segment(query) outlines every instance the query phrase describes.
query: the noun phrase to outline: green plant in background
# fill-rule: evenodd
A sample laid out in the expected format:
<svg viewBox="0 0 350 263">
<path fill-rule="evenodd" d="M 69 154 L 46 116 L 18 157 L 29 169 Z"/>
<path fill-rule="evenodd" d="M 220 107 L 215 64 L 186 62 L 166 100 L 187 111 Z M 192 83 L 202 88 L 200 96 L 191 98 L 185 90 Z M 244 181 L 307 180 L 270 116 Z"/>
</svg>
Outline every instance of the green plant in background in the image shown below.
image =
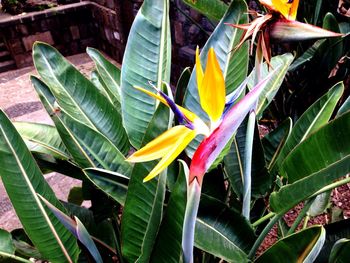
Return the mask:
<svg viewBox="0 0 350 263">
<path fill-rule="evenodd" d="M 296 231 L 301 220 L 318 214 L 330 190 L 350 181 L 345 175 L 350 172 L 349 99 L 334 113 L 345 86 L 340 82 L 312 104 L 293 125 L 290 117 L 261 139 L 258 132 L 257 123 L 274 98 L 293 60 L 291 53 L 269 57 L 268 63 L 262 63 L 263 49 L 257 50 L 255 68 L 248 73 L 248 45 L 242 42 L 242 31 L 226 24 L 248 24 L 247 7 L 243 1 L 235 0 L 230 3 L 217 26 L 200 52 L 196 52 L 196 65 L 192 73 L 184 72 L 175 91 L 187 90 L 182 102 L 170 87 L 171 46 L 168 0 L 145 0 L 135 19 L 131 29 L 121 69 L 117 68 L 93 48 L 86 50 L 97 66 L 90 79 L 86 78 L 52 47 L 43 43 L 36 43 L 33 48 L 33 58 L 39 77 L 32 76 L 31 80 L 44 106 L 54 122 L 54 126 L 30 123 L 11 123 L 4 113 L 0 111 L 0 175 L 13 205 L 25 231 L 16 230 L 11 233 L 0 231 L 0 256 L 10 262 L 29 262 L 30 257 L 57 262 L 218 262 L 222 259 L 229 262 L 286 262 L 313 262 L 319 254 L 334 262 L 346 258 L 347 239 L 342 239 L 333 245 L 327 242 L 327 227 L 315 226 Z M 55 171 L 82 181 L 82 187 L 72 189 L 68 203 L 60 202 L 44 179 L 43 173 Z M 276 222 L 281 233 L 273 246 L 257 257 L 255 252 Z M 304 202 L 304 209 L 289 228 L 282 217 L 300 202 Z M 91 209 L 80 206 L 82 199 L 91 201 Z M 238 44 L 240 48 L 231 53 Z"/>
</svg>

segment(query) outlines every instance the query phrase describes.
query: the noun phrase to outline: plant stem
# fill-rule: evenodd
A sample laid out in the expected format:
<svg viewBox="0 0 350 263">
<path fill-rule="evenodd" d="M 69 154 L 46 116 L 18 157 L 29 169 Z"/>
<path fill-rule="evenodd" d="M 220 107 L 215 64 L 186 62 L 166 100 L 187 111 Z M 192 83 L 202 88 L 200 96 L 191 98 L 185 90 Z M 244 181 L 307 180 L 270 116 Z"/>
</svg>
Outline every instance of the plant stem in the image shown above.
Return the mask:
<svg viewBox="0 0 350 263">
<path fill-rule="evenodd" d="M 283 215 L 275 214 L 270 221 L 263 230 L 253 245 L 248 255 L 248 258 L 253 259 L 255 255 L 257 250 L 260 246 L 261 244 L 264 240 L 267 235 L 275 224 L 282 216 Z"/>
<path fill-rule="evenodd" d="M 184 219 L 183 228 L 183 238 L 182 242 L 183 256 L 183 263 L 193 263 L 193 254 L 194 238 L 195 226 L 197 215 L 200 200 L 201 192 L 201 187 L 195 178 L 187 188 L 187 201 Z"/>
<path fill-rule="evenodd" d="M 249 221 L 250 217 L 250 213 L 251 191 L 251 176 L 252 156 L 253 148 L 254 132 L 256 115 L 254 110 L 249 113 L 249 114 L 247 126 L 245 146 L 244 161 L 243 185 L 243 196 L 242 215 Z"/>
<path fill-rule="evenodd" d="M 252 226 L 255 228 L 256 227 L 267 220 L 271 218 L 276 214 L 272 212 L 270 212 L 253 223 Z"/>
<path fill-rule="evenodd" d="M 310 217 L 308 214 L 307 214 L 304 219 L 303 228 L 304 229 L 306 229 L 308 221 L 309 221 Z"/>
<path fill-rule="evenodd" d="M 322 188 L 318 191 L 314 193 L 311 197 L 314 197 L 322 193 L 326 192 L 335 188 L 343 185 L 350 182 L 350 177 L 343 179 L 328 185 Z"/>
<path fill-rule="evenodd" d="M 0 252 L 0 258 L 5 260 L 6 262 L 6 259 L 14 259 L 14 262 L 33 263 L 31 261 L 17 256 L 15 255 L 4 252 Z M 8 262 L 10 262 L 9 260 Z"/>
<path fill-rule="evenodd" d="M 290 228 L 287 233 L 287 236 L 293 233 L 300 223 L 308 211 L 314 200 L 314 198 L 310 198 L 312 199 L 307 200 L 304 205 L 303 209 L 302 209 L 297 217 Z"/>
</svg>

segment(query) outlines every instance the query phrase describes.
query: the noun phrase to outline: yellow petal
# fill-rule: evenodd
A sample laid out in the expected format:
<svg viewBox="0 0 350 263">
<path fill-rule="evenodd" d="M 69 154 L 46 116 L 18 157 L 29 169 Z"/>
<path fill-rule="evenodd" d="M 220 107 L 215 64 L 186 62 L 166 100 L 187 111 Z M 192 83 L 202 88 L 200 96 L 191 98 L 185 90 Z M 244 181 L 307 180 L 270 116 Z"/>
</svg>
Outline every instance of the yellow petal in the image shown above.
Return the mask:
<svg viewBox="0 0 350 263">
<path fill-rule="evenodd" d="M 175 160 L 175 159 L 186 147 L 195 137 L 196 135 L 196 131 L 194 130 L 189 129 L 185 126 L 181 126 L 181 130 L 182 130 L 181 134 L 176 142 L 173 146 L 161 160 L 153 169 L 144 179 L 143 182 L 147 182 L 155 177 L 160 173 Z M 178 127 L 180 126 L 175 126 Z"/>
<path fill-rule="evenodd" d="M 200 60 L 199 53 L 199 48 L 197 45 L 196 52 L 196 74 L 197 84 L 198 90 L 199 90 L 203 80 L 203 75 L 204 75 Z"/>
<path fill-rule="evenodd" d="M 274 8 L 286 18 L 291 20 L 295 20 L 296 19 L 297 11 L 299 3 L 299 0 L 271 0 L 274 7 Z"/>
<path fill-rule="evenodd" d="M 144 162 L 153 160 L 161 158 L 174 148 L 178 141 L 181 136 L 190 129 L 182 125 L 178 125 L 168 130 L 150 142 L 127 158 L 127 161 L 132 162 Z"/>
<path fill-rule="evenodd" d="M 219 120 L 223 112 L 225 104 L 225 83 L 223 75 L 220 66 L 218 62 L 213 48 L 209 49 L 207 63 L 202 83 L 198 88 L 199 95 L 200 99 L 200 103 L 204 111 L 206 112 L 213 122 L 215 122 Z"/>
</svg>

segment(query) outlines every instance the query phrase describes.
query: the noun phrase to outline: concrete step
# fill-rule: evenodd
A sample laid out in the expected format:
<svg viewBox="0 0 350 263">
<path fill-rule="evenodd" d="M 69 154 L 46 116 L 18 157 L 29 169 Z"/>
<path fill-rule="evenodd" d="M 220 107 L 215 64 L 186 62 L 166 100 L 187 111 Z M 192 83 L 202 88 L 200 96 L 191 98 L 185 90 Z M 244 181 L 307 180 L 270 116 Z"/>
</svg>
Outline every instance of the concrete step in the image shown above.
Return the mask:
<svg viewBox="0 0 350 263">
<path fill-rule="evenodd" d="M 8 60 L 12 60 L 11 58 L 10 51 L 9 53 L 6 49 L 5 51 L 0 51 L 0 62 L 3 62 Z"/>
<path fill-rule="evenodd" d="M 15 61 L 11 60 L 6 60 L 8 61 L 0 62 L 0 73 L 3 72 L 11 70 L 16 69 L 16 66 Z"/>
</svg>

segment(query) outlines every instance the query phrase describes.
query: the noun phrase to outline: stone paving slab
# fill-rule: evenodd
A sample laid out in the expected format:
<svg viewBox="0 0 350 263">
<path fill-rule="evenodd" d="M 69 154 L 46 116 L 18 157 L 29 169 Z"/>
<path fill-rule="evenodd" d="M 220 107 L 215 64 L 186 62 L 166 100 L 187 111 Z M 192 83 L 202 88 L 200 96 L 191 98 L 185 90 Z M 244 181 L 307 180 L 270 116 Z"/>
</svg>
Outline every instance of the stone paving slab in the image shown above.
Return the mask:
<svg viewBox="0 0 350 263">
<path fill-rule="evenodd" d="M 29 67 L 27 68 L 21 69 L 3 73 L 0 74 L 0 108 L 4 110 L 12 121 L 26 121 L 53 124 L 49 116 L 43 108 L 36 93 L 29 80 L 30 75 L 36 74 L 34 67 Z M 0 228 L 10 231 L 21 226 L 19 221 L 13 209 L 0 178 Z M 80 181 L 62 175 L 57 173 L 51 173 L 44 176 L 53 189 L 57 197 L 62 200 L 66 200 L 71 187 L 80 185 Z M 95 65 L 86 54 L 79 54 L 67 58 L 83 73 L 88 76 Z"/>
</svg>

